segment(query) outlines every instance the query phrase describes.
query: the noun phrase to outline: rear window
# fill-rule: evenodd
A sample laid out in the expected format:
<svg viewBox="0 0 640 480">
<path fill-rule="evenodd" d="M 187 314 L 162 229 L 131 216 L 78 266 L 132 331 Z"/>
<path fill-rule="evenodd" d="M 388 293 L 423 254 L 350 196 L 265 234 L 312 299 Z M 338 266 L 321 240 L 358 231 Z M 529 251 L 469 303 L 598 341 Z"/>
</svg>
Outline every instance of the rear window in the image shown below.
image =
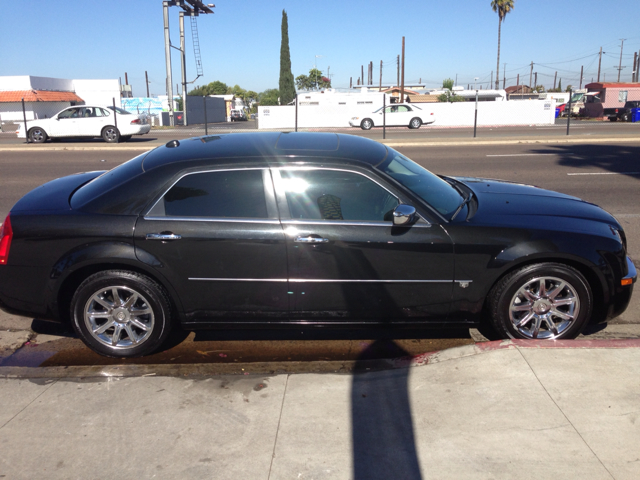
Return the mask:
<svg viewBox="0 0 640 480">
<path fill-rule="evenodd" d="M 77 209 L 94 199 L 118 186 L 134 177 L 143 173 L 142 166 L 142 161 L 144 157 L 148 152 L 146 152 L 106 172 L 80 188 L 74 193 L 71 199 L 71 208 Z"/>
</svg>

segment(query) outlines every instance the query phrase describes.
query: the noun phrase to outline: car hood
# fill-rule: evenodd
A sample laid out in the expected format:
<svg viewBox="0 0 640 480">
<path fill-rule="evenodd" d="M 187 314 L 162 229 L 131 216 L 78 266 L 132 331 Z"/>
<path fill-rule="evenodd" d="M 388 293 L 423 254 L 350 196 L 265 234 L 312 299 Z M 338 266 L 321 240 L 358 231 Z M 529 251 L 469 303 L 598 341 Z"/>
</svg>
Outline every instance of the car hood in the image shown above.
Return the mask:
<svg viewBox="0 0 640 480">
<path fill-rule="evenodd" d="M 510 223 L 514 222 L 514 217 L 519 217 L 530 226 L 538 217 L 540 226 L 547 224 L 549 219 L 558 219 L 562 221 L 572 223 L 570 219 L 585 219 L 610 224 L 620 229 L 619 224 L 613 216 L 598 206 L 575 197 L 533 186 L 492 179 L 461 177 L 452 177 L 468 186 L 474 193 L 478 200 L 478 209 L 473 218 L 474 222 L 489 222 L 493 223 L 507 217 Z"/>
</svg>

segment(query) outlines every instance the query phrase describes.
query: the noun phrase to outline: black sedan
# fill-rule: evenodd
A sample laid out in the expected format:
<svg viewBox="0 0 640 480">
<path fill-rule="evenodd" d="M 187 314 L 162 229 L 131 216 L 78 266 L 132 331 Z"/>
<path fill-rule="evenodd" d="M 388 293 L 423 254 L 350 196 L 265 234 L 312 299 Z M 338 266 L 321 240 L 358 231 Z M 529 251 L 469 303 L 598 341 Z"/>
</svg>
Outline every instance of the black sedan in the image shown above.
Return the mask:
<svg viewBox="0 0 640 480">
<path fill-rule="evenodd" d="M 0 232 L 0 308 L 20 315 L 69 321 L 88 346 L 101 354 L 122 357 L 145 355 L 159 348 L 176 322 L 189 329 L 295 325 L 476 325 L 487 320 L 503 338 L 564 339 L 576 337 L 588 322 L 602 322 L 623 312 L 629 303 L 637 272 L 626 254 L 626 236 L 618 221 L 599 207 L 570 196 L 530 186 L 494 180 L 436 176 L 389 147 L 361 137 L 323 133 L 245 133 L 172 141 L 106 172 L 88 172 L 57 179 L 30 192 L 13 207 Z"/>
</svg>

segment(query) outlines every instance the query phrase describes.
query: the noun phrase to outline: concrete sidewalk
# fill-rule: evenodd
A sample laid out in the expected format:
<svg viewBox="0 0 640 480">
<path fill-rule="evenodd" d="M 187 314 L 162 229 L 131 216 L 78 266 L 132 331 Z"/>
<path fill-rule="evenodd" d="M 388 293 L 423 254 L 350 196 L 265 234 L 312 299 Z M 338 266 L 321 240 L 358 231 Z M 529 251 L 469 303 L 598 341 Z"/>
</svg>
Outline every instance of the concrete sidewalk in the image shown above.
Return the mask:
<svg viewBox="0 0 640 480">
<path fill-rule="evenodd" d="M 201 370 L 198 375 L 163 376 L 171 371 L 130 372 L 121 367 L 83 369 L 81 378 L 71 368 L 48 379 L 47 369 L 0 369 L 0 478 L 107 478 L 334 479 L 511 479 L 515 478 L 640 479 L 640 340 L 574 341 L 551 342 L 521 341 L 484 343 L 385 362 L 387 369 L 373 371 L 377 366 L 362 357 L 356 374 L 278 374 L 211 377 Z M 21 374 L 32 378 L 10 378 Z"/>
</svg>

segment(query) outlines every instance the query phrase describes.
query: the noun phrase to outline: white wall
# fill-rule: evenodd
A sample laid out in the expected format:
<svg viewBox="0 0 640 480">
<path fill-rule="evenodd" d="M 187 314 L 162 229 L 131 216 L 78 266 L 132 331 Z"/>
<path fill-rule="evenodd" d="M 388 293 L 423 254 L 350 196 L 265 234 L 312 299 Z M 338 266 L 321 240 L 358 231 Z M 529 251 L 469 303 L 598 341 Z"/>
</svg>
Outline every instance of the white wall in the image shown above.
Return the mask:
<svg viewBox="0 0 640 480">
<path fill-rule="evenodd" d="M 70 105 L 69 102 L 25 102 L 25 111 L 27 120 L 43 118 L 49 118 Z M 10 122 L 22 122 L 24 118 L 20 103 L 0 103 L 0 118 L 3 123 Z"/>
<path fill-rule="evenodd" d="M 478 102 L 478 126 L 533 125 L 553 125 L 555 120 L 555 100 L 548 101 L 530 101 Z M 338 105 L 300 105 L 298 112 L 298 128 L 349 127 L 348 120 L 354 116 L 360 116 L 364 113 L 370 113 L 380 107 L 378 106 L 365 110 L 354 108 L 343 109 Z M 474 126 L 475 102 L 451 103 L 416 104 L 425 112 L 434 112 L 436 119 L 434 126 Z M 258 109 L 259 129 L 295 128 L 295 106 L 260 106 Z"/>
<path fill-rule="evenodd" d="M 117 79 L 100 79 L 96 80 L 82 79 L 72 79 L 75 92 L 78 96 L 84 100 L 86 104 L 93 104 L 103 106 L 112 105 L 115 97 L 115 103 L 117 107 L 121 107 L 119 83 Z"/>
<path fill-rule="evenodd" d="M 46 77 L 26 76 L 0 76 L 0 91 L 11 91 L 32 90 L 65 91 L 74 92 L 73 80 Z"/>
</svg>

